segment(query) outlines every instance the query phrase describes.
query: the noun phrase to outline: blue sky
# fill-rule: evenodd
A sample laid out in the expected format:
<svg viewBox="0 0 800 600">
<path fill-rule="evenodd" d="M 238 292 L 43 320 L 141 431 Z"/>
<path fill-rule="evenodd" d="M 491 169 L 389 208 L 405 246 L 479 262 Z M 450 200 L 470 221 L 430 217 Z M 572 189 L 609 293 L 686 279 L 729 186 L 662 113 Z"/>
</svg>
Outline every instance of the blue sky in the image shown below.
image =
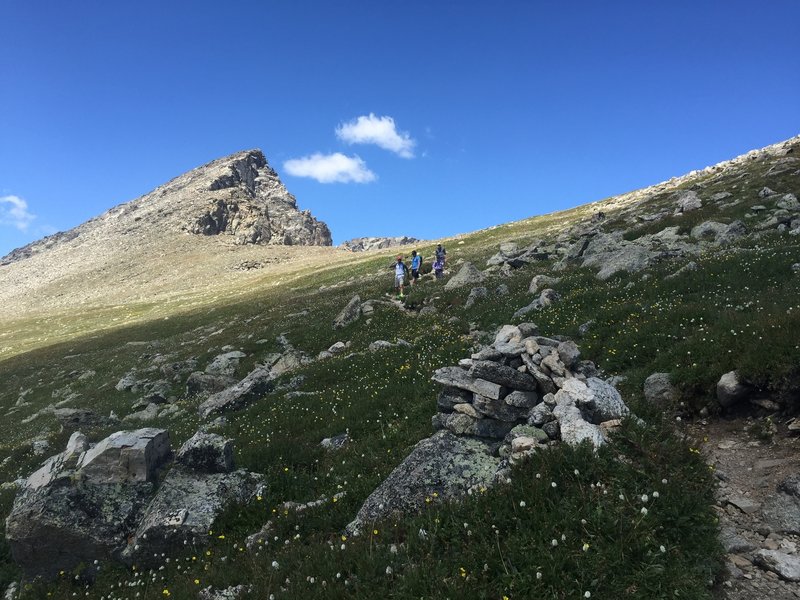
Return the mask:
<svg viewBox="0 0 800 600">
<path fill-rule="evenodd" d="M 365 235 L 408 235 L 432 239 L 573 206 L 649 185 L 800 133 L 800 1 L 647 1 L 358 1 L 104 2 L 0 1 L 0 255 L 51 232 L 69 229 L 194 167 L 242 149 L 261 148 L 301 206 L 330 225 L 335 243 Z"/>
</svg>

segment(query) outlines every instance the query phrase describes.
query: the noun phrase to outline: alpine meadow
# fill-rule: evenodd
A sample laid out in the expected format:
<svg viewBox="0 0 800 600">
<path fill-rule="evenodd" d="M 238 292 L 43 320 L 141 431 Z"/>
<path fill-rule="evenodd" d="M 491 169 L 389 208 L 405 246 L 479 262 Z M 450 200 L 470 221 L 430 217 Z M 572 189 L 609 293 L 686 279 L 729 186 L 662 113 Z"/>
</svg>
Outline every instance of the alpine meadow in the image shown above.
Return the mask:
<svg viewBox="0 0 800 600">
<path fill-rule="evenodd" d="M 441 240 L 374 242 L 371 251 L 332 246 L 328 226 L 300 208 L 260 150 L 245 151 L 201 166 L 68 232 L 53 235 L 6 255 L 0 268 L 0 412 L 0 505 L 5 529 L 0 545 L 0 586 L 8 598 L 182 599 L 285 598 L 687 598 L 794 598 L 800 578 L 800 499 L 798 447 L 800 384 L 800 136 L 651 187 L 561 211 Z M 408 258 L 413 249 L 423 256 L 420 279 L 399 298 L 392 286 L 397 255 Z M 442 279 L 430 270 L 439 243 L 448 252 Z"/>
</svg>

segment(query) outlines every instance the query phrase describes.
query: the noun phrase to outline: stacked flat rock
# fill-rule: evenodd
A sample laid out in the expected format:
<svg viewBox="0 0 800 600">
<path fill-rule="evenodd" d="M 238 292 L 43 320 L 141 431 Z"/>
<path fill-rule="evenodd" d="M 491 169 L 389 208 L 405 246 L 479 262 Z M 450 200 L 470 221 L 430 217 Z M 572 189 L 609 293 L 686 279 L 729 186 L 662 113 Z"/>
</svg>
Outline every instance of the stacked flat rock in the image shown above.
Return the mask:
<svg viewBox="0 0 800 600">
<path fill-rule="evenodd" d="M 437 399 L 438 412 L 433 418 L 433 427 L 438 430 L 445 429 L 456 435 L 503 440 L 510 444 L 500 453 L 528 450 L 538 443 L 559 439 L 573 446 L 587 440 L 597 448 L 607 440 L 607 431 L 619 424 L 619 420 L 628 415 L 629 410 L 614 387 L 598 377 L 594 364 L 589 361 L 580 361 L 580 351 L 573 341 L 539 336 L 535 324 L 525 323 L 517 326 L 505 324 L 497 334 L 493 343 L 454 366 L 439 368 L 432 379 L 444 386 Z"/>
</svg>

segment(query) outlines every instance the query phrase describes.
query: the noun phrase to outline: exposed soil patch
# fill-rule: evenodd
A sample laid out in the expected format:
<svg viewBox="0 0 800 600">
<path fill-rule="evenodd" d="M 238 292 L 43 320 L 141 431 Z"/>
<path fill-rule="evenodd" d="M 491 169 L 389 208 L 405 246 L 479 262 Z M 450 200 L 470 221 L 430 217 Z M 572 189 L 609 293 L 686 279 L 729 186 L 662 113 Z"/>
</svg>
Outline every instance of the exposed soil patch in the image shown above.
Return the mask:
<svg viewBox="0 0 800 600">
<path fill-rule="evenodd" d="M 719 516 L 722 541 L 727 553 L 727 573 L 718 589 L 717 597 L 726 600 L 788 600 L 800 597 L 800 583 L 787 581 L 775 573 L 757 565 L 756 555 L 761 549 L 781 552 L 795 559 L 800 558 L 800 536 L 778 531 L 765 515 L 764 508 L 778 492 L 778 486 L 789 477 L 800 474 L 800 437 L 790 434 L 782 421 L 776 422 L 776 432 L 770 436 L 768 421 L 749 419 L 703 421 L 692 427 L 693 433 L 704 442 L 703 451 L 720 480 L 716 509 Z"/>
</svg>

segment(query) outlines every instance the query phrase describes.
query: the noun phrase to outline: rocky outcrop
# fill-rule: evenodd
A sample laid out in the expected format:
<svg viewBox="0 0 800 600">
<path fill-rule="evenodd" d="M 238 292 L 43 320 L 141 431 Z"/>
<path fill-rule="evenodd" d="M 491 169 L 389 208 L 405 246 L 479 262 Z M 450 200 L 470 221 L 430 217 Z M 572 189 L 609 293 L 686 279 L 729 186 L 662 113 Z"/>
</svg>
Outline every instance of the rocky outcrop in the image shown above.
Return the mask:
<svg viewBox="0 0 800 600">
<path fill-rule="evenodd" d="M 362 252 L 388 248 L 413 244 L 420 242 L 420 240 L 416 238 L 404 236 L 398 237 L 370 237 L 354 238 L 346 241 L 339 245 L 342 248 L 354 252 Z"/>
<path fill-rule="evenodd" d="M 256 149 L 231 156 L 214 173 L 202 200 L 199 204 L 199 209 L 182 228 L 192 234 L 231 236 L 235 244 L 328 245 L 332 244 L 330 232 L 327 226 L 313 218 L 308 211 L 298 211 L 295 199 L 282 184 L 277 174 L 268 164 L 263 154 Z"/>
<path fill-rule="evenodd" d="M 133 431 L 119 431 L 91 447 L 80 432 L 72 435 L 64 452 L 52 457 L 24 482 L 6 522 L 6 534 L 14 559 L 28 577 L 42 576 L 50 579 L 60 572 L 106 560 L 135 560 L 138 565 L 154 563 L 154 555 L 173 551 L 187 544 L 204 545 L 208 537 L 207 532 L 218 514 L 233 503 L 244 503 L 263 485 L 261 475 L 234 470 L 231 441 L 212 434 L 198 433 L 179 450 L 175 463 L 163 479 L 157 474 L 167 467 L 171 454 L 168 431 L 156 429 L 142 429 Z"/>
<path fill-rule="evenodd" d="M 115 557 L 124 547 L 127 536 L 142 516 L 152 495 L 154 471 L 165 462 L 169 454 L 168 433 L 162 430 L 144 429 L 116 433 L 90 448 L 81 433 L 73 434 L 65 451 L 47 460 L 44 466 L 30 476 L 16 498 L 6 522 L 6 535 L 15 561 L 28 576 L 53 576 L 61 570 L 68 570 L 83 562 L 90 565 L 93 560 Z"/>
</svg>

